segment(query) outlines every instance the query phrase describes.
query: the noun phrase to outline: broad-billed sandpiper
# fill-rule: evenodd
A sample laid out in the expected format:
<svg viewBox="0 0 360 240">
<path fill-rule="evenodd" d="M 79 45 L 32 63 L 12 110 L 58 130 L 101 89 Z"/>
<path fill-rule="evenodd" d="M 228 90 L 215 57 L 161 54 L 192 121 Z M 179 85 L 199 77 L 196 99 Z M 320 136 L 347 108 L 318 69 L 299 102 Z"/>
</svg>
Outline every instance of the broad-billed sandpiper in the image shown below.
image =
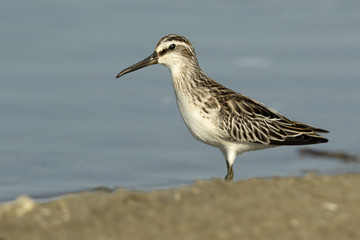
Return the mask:
<svg viewBox="0 0 360 240">
<path fill-rule="evenodd" d="M 284 145 L 299 145 L 324 143 L 329 141 L 316 133 L 327 133 L 328 131 L 288 119 L 276 111 L 266 106 L 261 103 L 225 87 L 213 80 L 203 73 L 199 66 L 194 47 L 185 37 L 173 33 L 160 39 L 151 55 L 145 59 L 121 71 L 116 77 L 116 79 L 128 73 L 153 64 L 163 64 L 170 70 L 178 106 L 183 119 L 187 127 L 195 138 L 206 144 L 219 148 L 225 157 L 227 168 L 225 179 L 230 182 L 233 178 L 233 164 L 237 155 L 247 151 L 264 149 Z"/>
</svg>

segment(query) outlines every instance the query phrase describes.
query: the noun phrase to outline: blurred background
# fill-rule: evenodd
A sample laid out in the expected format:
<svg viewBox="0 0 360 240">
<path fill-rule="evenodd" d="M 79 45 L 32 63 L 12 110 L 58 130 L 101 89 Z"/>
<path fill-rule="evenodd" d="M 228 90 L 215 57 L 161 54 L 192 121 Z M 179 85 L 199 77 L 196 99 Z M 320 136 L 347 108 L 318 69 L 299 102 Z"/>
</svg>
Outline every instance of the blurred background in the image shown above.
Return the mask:
<svg viewBox="0 0 360 240">
<path fill-rule="evenodd" d="M 310 147 L 327 151 L 343 151 L 359 156 L 360 89 L 360 2 L 356 0 L 339 0 L 203 1 L 183 0 L 176 3 L 162 0 L 94 1 L 75 0 L 53 1 L 44 0 L 16 1 L 4 0 L 0 9 L 0 32 L 1 36 L 0 73 L 0 201 L 10 200 L 21 194 L 26 194 L 38 199 L 46 198 L 69 192 L 89 189 L 100 186 L 147 190 L 179 186 L 191 183 L 197 179 L 224 178 L 226 166 L 220 151 L 195 140 L 187 130 L 177 108 L 169 70 L 161 65 L 151 66 L 115 80 L 116 75 L 123 69 L 150 55 L 159 39 L 170 32 L 186 36 L 195 47 L 201 68 L 208 76 L 230 88 L 264 103 L 292 119 L 332 131 L 325 136 L 330 139 L 329 143 Z M 360 171 L 359 164 L 346 164 L 333 160 L 300 157 L 297 151 L 300 147 L 284 147 L 267 150 L 245 153 L 235 161 L 235 180 L 253 177 L 297 176 L 311 170 L 321 174 L 332 174 Z"/>
</svg>

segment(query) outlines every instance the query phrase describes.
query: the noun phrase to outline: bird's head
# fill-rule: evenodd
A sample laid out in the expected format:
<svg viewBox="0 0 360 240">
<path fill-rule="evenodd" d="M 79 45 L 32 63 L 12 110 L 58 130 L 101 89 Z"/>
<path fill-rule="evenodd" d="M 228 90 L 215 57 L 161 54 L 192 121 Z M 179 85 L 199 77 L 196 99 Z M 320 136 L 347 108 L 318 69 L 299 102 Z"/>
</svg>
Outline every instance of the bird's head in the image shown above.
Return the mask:
<svg viewBox="0 0 360 240">
<path fill-rule="evenodd" d="M 144 67 L 149 66 L 155 64 L 162 64 L 168 67 L 172 71 L 188 66 L 198 66 L 197 60 L 196 56 L 195 51 L 192 45 L 185 37 L 178 35 L 174 34 L 170 34 L 160 39 L 155 48 L 155 50 L 150 56 L 139 62 L 125 69 L 118 74 L 115 78 L 118 78 L 130 72 L 135 71 Z"/>
</svg>

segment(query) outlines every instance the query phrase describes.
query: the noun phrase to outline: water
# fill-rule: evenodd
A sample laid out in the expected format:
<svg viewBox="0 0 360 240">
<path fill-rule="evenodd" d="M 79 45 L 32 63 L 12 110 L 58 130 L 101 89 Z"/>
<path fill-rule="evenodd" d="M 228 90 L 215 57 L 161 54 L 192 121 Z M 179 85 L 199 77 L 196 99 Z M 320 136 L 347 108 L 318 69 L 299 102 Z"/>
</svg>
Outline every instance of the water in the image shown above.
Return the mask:
<svg viewBox="0 0 360 240">
<path fill-rule="evenodd" d="M 101 186 L 148 190 L 191 184 L 196 179 L 207 179 L 225 176 L 226 167 L 220 151 L 196 141 L 187 130 L 178 112 L 168 70 L 162 66 L 153 66 L 127 75 L 120 79 L 115 79 L 116 74 L 126 67 L 150 55 L 159 39 L 168 33 L 178 33 L 187 36 L 195 47 L 202 69 L 210 76 L 228 87 L 261 101 L 293 119 L 330 130 L 329 143 L 313 147 L 325 150 L 341 150 L 359 155 L 359 132 L 360 114 L 358 110 L 360 97 L 360 4 L 357 0 L 255 1 L 183 1 L 176 3 L 165 1 L 63 1 L 59 2 L 34 0 L 30 1 L 5 1 L 0 10 L 1 55 L 0 122 L 0 201 L 10 200 L 23 193 L 39 199 Z M 334 161 L 299 157 L 294 146 L 242 154 L 235 163 L 235 179 L 276 176 L 297 176 L 309 169 L 324 173 L 358 172 L 360 168 L 357 164 L 344 164 Z"/>
</svg>

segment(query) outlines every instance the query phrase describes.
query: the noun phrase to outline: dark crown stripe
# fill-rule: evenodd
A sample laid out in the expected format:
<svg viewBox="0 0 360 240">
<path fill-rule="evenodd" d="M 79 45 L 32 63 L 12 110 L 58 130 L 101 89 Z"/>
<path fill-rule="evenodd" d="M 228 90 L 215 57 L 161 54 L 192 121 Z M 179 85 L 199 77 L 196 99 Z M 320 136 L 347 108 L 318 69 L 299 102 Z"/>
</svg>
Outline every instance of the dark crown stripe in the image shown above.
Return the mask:
<svg viewBox="0 0 360 240">
<path fill-rule="evenodd" d="M 164 37 L 158 42 L 157 46 L 161 43 L 165 42 L 174 41 L 183 42 L 189 45 L 191 45 L 191 43 L 184 37 L 179 35 L 171 34 L 169 35 L 168 35 Z"/>
<path fill-rule="evenodd" d="M 175 41 L 184 42 L 188 44 L 190 43 L 187 39 L 181 36 L 177 35 L 172 35 L 174 36 L 171 36 L 166 39 L 165 38 L 165 42 L 170 41 Z"/>
</svg>

